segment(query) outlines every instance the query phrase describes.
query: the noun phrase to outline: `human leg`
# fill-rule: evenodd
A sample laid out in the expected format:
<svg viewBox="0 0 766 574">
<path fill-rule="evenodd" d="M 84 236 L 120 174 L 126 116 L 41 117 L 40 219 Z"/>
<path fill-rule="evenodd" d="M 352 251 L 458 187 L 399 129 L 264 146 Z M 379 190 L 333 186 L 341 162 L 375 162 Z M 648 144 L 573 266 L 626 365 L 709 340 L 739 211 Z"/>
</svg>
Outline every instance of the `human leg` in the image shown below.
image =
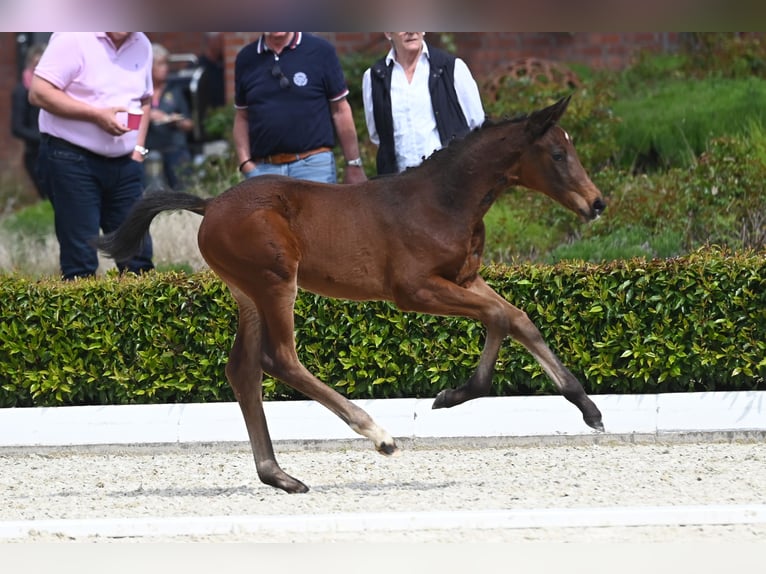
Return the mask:
<svg viewBox="0 0 766 574">
<path fill-rule="evenodd" d="M 337 179 L 336 168 L 334 156 L 330 150 L 313 155 L 301 160 L 287 164 L 288 168 L 288 175 L 295 178 L 325 183 L 336 183 Z"/>
<path fill-rule="evenodd" d="M 67 280 L 95 275 L 98 267 L 97 251 L 88 242 L 98 234 L 101 199 L 99 185 L 91 170 L 89 158 L 73 150 L 60 148 L 53 144 L 44 144 L 41 148 L 38 160 L 37 173 L 47 194 L 51 199 L 54 209 L 55 230 L 60 249 L 60 264 L 62 277 Z"/>
<path fill-rule="evenodd" d="M 183 148 L 163 152 L 163 167 L 168 184 L 171 189 L 178 191 L 183 190 L 191 176 L 191 156 L 188 149 Z"/>
<path fill-rule="evenodd" d="M 25 169 L 38 194 L 41 199 L 47 199 L 47 194 L 41 183 L 37 173 L 36 166 L 39 154 L 39 146 L 34 146 L 27 144 L 23 157 L 23 161 Z"/>
<path fill-rule="evenodd" d="M 337 178 L 334 154 L 330 151 L 325 151 L 308 157 L 304 159 L 289 163 L 281 164 L 258 163 L 254 169 L 245 176 L 248 178 L 269 174 L 276 174 L 289 176 L 294 178 L 325 183 L 337 183 Z"/>
<path fill-rule="evenodd" d="M 277 175 L 287 175 L 287 164 L 283 164 L 279 165 L 267 163 L 257 163 L 255 168 L 246 174 L 246 178 L 250 178 L 268 174 Z"/>
<path fill-rule="evenodd" d="M 143 171 L 140 163 L 136 162 L 129 158 L 115 160 L 106 160 L 100 174 L 104 192 L 104 197 L 100 217 L 100 226 L 105 234 L 115 230 L 123 223 L 134 204 L 143 194 L 142 177 Z M 140 273 L 154 269 L 152 258 L 153 253 L 151 237 L 147 231 L 140 252 L 128 261 L 116 261 L 117 268 L 121 271 Z"/>
</svg>

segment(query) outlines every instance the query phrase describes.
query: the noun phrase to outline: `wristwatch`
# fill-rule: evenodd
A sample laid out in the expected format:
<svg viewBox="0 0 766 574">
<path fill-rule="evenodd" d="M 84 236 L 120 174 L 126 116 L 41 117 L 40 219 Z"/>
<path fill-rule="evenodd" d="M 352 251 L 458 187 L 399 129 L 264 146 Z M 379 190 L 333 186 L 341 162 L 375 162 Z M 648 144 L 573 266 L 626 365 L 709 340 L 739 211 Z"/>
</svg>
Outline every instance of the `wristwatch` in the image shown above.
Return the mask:
<svg viewBox="0 0 766 574">
<path fill-rule="evenodd" d="M 149 149 L 145 147 L 140 145 L 135 145 L 134 150 L 138 152 L 142 157 L 144 157 L 149 153 Z"/>
<path fill-rule="evenodd" d="M 347 161 L 347 166 L 358 167 L 362 167 L 363 163 L 361 157 L 355 159 Z"/>
</svg>

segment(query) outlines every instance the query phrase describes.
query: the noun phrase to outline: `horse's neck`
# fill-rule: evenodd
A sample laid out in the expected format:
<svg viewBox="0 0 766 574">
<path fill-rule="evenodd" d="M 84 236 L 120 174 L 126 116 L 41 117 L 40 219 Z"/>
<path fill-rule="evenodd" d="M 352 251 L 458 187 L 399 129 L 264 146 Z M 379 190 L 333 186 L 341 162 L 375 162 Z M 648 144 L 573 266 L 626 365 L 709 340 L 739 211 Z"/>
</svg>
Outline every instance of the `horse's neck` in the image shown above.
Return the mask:
<svg viewBox="0 0 766 574">
<path fill-rule="evenodd" d="M 432 177 L 441 183 L 436 186 L 436 193 L 441 195 L 442 202 L 461 210 L 478 211 L 482 217 L 503 190 L 518 183 L 518 165 L 521 152 L 520 146 L 514 145 L 509 137 L 488 133 L 486 134 L 474 134 L 469 141 L 456 142 L 457 146 L 454 150 L 446 150 L 439 152 L 444 154 L 443 161 L 434 162 Z"/>
</svg>

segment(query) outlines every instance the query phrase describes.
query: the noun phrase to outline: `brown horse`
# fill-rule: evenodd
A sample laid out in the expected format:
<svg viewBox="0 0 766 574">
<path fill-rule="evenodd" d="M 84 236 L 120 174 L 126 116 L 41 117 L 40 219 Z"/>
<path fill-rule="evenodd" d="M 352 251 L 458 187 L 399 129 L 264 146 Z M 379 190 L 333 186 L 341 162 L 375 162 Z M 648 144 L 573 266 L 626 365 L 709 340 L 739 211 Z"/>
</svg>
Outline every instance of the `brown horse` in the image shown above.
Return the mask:
<svg viewBox="0 0 766 574">
<path fill-rule="evenodd" d="M 536 358 L 564 396 L 579 408 L 587 425 L 603 431 L 602 414 L 573 375 L 552 352 L 526 314 L 500 297 L 478 274 L 485 240 L 483 217 L 500 193 L 509 186 L 522 186 L 545 193 L 586 220 L 596 219 L 605 207 L 603 198 L 582 167 L 568 134 L 556 124 L 569 103 L 569 97 L 522 118 L 486 124 L 406 172 L 353 185 L 328 185 L 277 176 L 264 176 L 246 180 L 211 200 L 183 193 L 163 192 L 144 196 L 118 231 L 97 241 L 98 247 L 119 261 L 136 252 L 153 218 L 163 210 L 188 210 L 204 216 L 198 234 L 199 249 L 212 270 L 227 284 L 239 307 L 239 324 L 225 373 L 242 410 L 260 481 L 291 493 L 308 491 L 308 487 L 282 470 L 275 458 L 262 404 L 262 375 L 266 372 L 333 411 L 356 432 L 372 440 L 378 451 L 389 456 L 398 450 L 393 438 L 373 421 L 366 412 L 318 380 L 298 360 L 294 338 L 294 304 L 299 287 L 324 296 L 354 300 L 388 300 L 404 311 L 473 318 L 486 326 L 486 340 L 477 369 L 465 385 L 438 393 L 432 408 L 451 407 L 488 394 L 501 343 L 510 334 Z"/>
</svg>

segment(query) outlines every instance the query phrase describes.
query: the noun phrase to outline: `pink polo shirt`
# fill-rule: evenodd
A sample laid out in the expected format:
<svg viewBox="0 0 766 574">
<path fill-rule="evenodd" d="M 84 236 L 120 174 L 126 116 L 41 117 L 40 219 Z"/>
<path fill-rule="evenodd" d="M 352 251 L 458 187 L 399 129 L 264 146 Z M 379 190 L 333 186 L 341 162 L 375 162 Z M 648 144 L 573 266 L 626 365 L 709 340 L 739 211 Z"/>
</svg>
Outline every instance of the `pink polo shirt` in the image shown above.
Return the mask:
<svg viewBox="0 0 766 574">
<path fill-rule="evenodd" d="M 140 99 L 152 96 L 153 88 L 151 73 L 153 57 L 151 43 L 143 33 L 137 32 L 131 33 L 118 51 L 105 32 L 59 32 L 51 36 L 48 46 L 34 72 L 73 98 L 97 107 L 122 107 L 127 109 L 140 107 Z M 121 136 L 113 136 L 91 122 L 60 117 L 41 109 L 39 119 L 40 131 L 63 139 L 101 155 L 116 157 L 131 153 L 137 142 L 137 131 L 131 131 Z M 127 124 L 126 113 L 119 113 L 117 119 Z"/>
</svg>

